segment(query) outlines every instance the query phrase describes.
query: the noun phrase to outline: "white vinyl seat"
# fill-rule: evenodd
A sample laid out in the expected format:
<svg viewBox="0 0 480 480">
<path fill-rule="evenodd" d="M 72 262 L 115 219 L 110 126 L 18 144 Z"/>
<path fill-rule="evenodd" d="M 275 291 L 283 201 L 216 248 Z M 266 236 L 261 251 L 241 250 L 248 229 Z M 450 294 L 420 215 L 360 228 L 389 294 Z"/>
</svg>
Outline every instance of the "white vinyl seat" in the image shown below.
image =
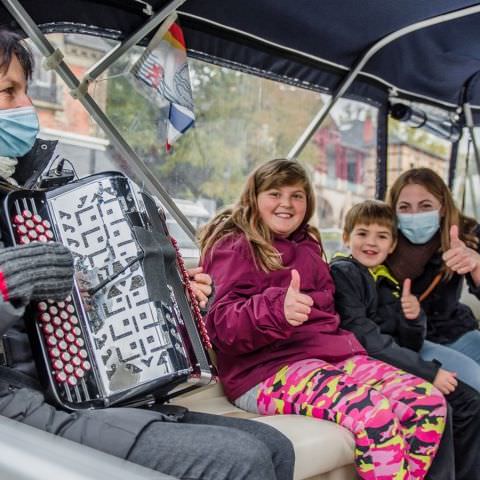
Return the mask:
<svg viewBox="0 0 480 480">
<path fill-rule="evenodd" d="M 356 478 L 353 463 L 354 440 L 352 434 L 345 429 L 331 422 L 308 417 L 292 415 L 260 416 L 242 411 L 227 400 L 219 383 L 177 397 L 171 402 L 183 406 L 193 411 L 243 418 L 248 418 L 268 424 L 279 430 L 292 441 L 295 451 L 296 458 L 295 467 L 295 479 L 336 480 L 351 480 Z"/>
</svg>

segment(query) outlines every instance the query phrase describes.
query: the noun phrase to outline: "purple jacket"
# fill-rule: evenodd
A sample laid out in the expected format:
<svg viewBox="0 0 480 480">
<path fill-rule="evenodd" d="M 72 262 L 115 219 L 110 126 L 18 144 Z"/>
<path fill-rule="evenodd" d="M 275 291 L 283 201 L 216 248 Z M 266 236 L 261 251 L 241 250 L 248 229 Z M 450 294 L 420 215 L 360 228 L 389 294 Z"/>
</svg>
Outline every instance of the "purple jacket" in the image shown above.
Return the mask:
<svg viewBox="0 0 480 480">
<path fill-rule="evenodd" d="M 248 241 L 243 234 L 229 235 L 223 238 L 206 254 L 203 266 L 205 271 L 212 276 L 216 291 L 215 298 L 206 318 L 207 328 L 218 357 L 218 371 L 227 396 L 233 400 L 278 371 L 281 367 L 302 359 L 315 358 L 333 362 L 345 360 L 355 354 L 365 354 L 365 350 L 352 333 L 339 328 L 340 321 L 334 306 L 334 285 L 328 267 L 321 257 L 318 243 L 307 234 L 303 227 L 286 239 L 278 238 L 273 243 L 282 255 L 284 269 L 267 273 L 256 268 Z M 309 318 L 302 326 L 294 327 L 287 322 L 284 315 L 284 299 L 291 280 L 291 269 L 297 269 L 301 279 L 301 292 L 311 296 L 314 302 Z"/>
</svg>

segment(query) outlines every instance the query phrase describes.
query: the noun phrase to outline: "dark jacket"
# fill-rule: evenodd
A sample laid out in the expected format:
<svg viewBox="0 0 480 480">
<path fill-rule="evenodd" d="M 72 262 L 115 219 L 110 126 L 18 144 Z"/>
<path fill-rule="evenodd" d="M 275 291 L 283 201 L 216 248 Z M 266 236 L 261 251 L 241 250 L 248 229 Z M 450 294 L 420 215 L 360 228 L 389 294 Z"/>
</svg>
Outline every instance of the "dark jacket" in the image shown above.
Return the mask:
<svg viewBox="0 0 480 480">
<path fill-rule="evenodd" d="M 40 176 L 47 166 L 56 160 L 56 154 L 55 152 L 58 141 L 56 141 L 37 139 L 32 149 L 25 156 L 18 158 L 18 162 L 13 177 L 17 183 L 25 188 L 32 188 Z"/>
<path fill-rule="evenodd" d="M 336 287 L 335 299 L 336 307 L 341 319 L 341 326 L 354 333 L 369 355 L 432 382 L 437 374 L 440 364 L 423 360 L 415 350 L 419 349 L 423 342 L 425 327 L 425 317 L 423 313 L 415 321 L 407 320 L 402 313 L 399 299 L 400 289 L 394 279 L 384 275 L 379 275 L 376 282 L 369 270 L 350 257 L 340 257 L 333 260 L 331 266 L 331 271 Z"/>
<path fill-rule="evenodd" d="M 464 334 L 472 330 L 478 329 L 478 321 L 469 307 L 459 302 L 466 277 L 470 293 L 480 299 L 480 286 L 475 287 L 469 274 L 465 276 L 454 274 L 450 281 L 441 281 L 432 292 L 422 303 L 422 307 L 427 317 L 427 339 L 436 343 L 447 344 L 456 340 Z M 422 275 L 412 282 L 412 293 L 419 295 L 426 290 L 442 267 L 442 253 L 436 253 L 427 264 Z M 480 238 L 480 226 L 477 226 L 475 234 Z"/>
<path fill-rule="evenodd" d="M 204 270 L 212 276 L 216 289 L 216 296 L 206 318 L 207 328 L 218 355 L 219 374 L 228 397 L 233 400 L 277 372 L 281 367 L 303 359 L 316 358 L 328 361 L 341 361 L 355 354 L 365 354 L 364 350 L 353 334 L 339 328 L 339 318 L 334 307 L 334 286 L 328 267 L 322 259 L 318 243 L 308 235 L 306 229 L 302 228 L 286 239 L 277 237 L 273 244 L 282 256 L 283 269 L 267 273 L 260 270 L 255 265 L 249 243 L 243 234 L 229 235 L 220 240 L 211 251 L 205 254 Z M 284 303 L 286 293 L 291 281 L 291 269 L 297 269 L 300 275 L 302 293 L 310 295 L 314 302 L 308 321 L 297 327 L 292 326 L 285 320 Z"/>
</svg>

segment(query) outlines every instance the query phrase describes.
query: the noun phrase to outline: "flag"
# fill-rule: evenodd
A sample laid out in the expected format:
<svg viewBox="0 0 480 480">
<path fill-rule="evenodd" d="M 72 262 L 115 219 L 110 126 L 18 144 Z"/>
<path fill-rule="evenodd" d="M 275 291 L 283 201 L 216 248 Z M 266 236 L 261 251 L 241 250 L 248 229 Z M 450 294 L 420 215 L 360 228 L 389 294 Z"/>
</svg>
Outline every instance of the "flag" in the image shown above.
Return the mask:
<svg viewBox="0 0 480 480">
<path fill-rule="evenodd" d="M 131 69 L 133 75 L 137 83 L 150 100 L 154 99 L 161 107 L 168 101 L 169 111 L 167 122 L 167 132 L 166 147 L 168 151 L 173 143 L 189 128 L 194 124 L 195 118 L 193 110 L 193 100 L 188 67 L 185 43 L 181 27 L 168 18 L 160 27 L 140 58 Z"/>
</svg>

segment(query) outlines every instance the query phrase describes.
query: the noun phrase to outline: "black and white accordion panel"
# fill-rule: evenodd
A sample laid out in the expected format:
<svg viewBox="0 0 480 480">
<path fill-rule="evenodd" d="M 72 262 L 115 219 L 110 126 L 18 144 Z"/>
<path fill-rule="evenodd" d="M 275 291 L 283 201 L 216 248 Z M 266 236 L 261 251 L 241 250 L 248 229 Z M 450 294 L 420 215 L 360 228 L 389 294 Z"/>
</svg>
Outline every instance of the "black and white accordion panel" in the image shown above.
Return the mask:
<svg viewBox="0 0 480 480">
<path fill-rule="evenodd" d="M 31 241 L 59 241 L 70 248 L 75 258 L 76 281 L 73 296 L 62 302 L 42 302 L 32 308 L 33 338 L 44 374 L 54 398 L 62 405 L 72 409 L 102 407 L 127 403 L 166 393 L 178 384 L 188 380 L 207 384 L 212 378 L 211 366 L 179 274 L 176 253 L 169 239 L 164 218 L 154 206 L 154 202 L 126 177 L 118 173 L 106 173 L 92 176 L 45 193 L 21 190 L 8 193 L 3 204 L 10 217 L 6 221 L 13 243 L 25 243 Z"/>
</svg>

